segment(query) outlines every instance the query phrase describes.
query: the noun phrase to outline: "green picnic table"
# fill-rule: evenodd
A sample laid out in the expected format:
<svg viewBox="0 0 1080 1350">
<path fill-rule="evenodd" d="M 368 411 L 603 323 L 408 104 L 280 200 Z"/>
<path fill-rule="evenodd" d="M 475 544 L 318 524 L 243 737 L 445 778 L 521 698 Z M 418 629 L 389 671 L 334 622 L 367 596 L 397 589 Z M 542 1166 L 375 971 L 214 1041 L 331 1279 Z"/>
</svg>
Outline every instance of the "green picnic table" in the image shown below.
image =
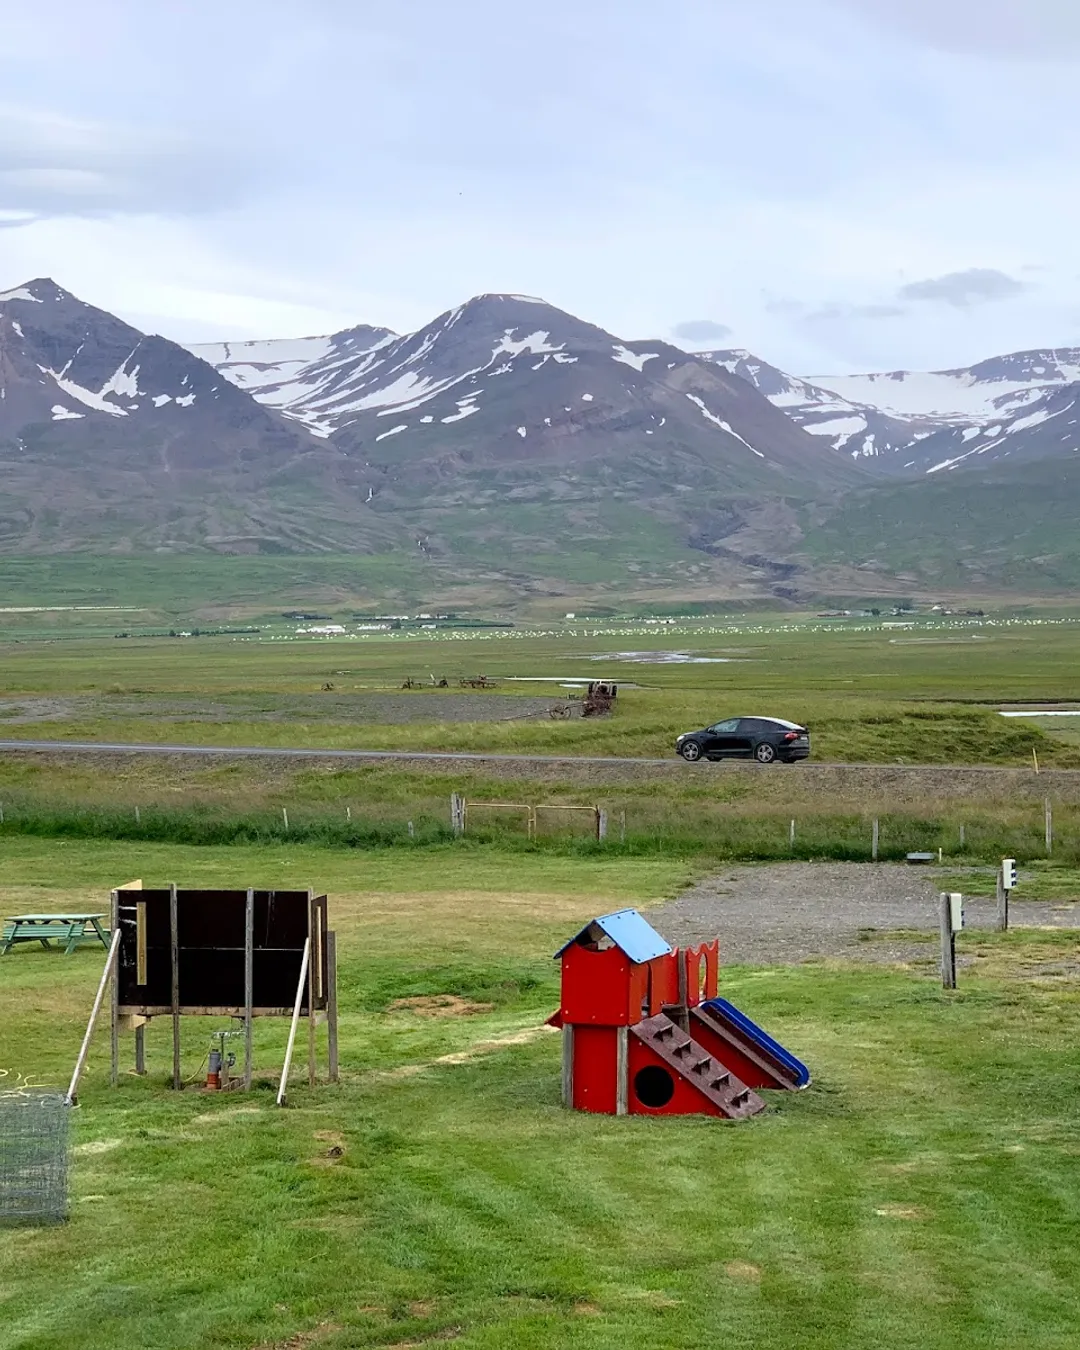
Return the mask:
<svg viewBox="0 0 1080 1350">
<path fill-rule="evenodd" d="M 64 943 L 65 953 L 70 955 L 80 943 L 100 941 L 107 950 L 109 945 L 107 936 L 101 922 L 105 914 L 30 914 L 10 917 L 6 920 L 0 944 L 0 955 L 6 955 L 16 943 L 39 942 L 48 950 L 50 942 Z"/>
</svg>

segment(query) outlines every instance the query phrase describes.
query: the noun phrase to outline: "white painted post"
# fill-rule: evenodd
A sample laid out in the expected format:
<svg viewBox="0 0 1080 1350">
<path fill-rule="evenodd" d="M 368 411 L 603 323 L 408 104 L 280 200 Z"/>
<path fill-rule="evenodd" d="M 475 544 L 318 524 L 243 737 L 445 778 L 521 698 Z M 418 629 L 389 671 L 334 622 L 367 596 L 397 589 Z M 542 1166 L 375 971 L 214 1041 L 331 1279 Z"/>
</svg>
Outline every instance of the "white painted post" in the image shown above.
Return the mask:
<svg viewBox="0 0 1080 1350">
<path fill-rule="evenodd" d="M 940 893 L 939 899 L 940 909 L 941 968 L 943 989 L 956 989 L 956 971 L 955 934 L 953 924 L 953 906 L 951 893 Z"/>
<path fill-rule="evenodd" d="M 607 810 L 597 807 L 597 837 L 598 841 L 606 841 L 608 828 L 608 815 Z"/>
<path fill-rule="evenodd" d="M 287 809 L 283 807 L 282 812 L 284 827 L 286 833 L 289 829 L 289 821 L 287 811 Z"/>
<path fill-rule="evenodd" d="M 1044 802 L 1045 822 L 1045 843 L 1047 855 L 1052 854 L 1053 844 L 1053 810 L 1051 801 L 1048 797 Z"/>
<path fill-rule="evenodd" d="M 135 815 L 135 821 L 138 826 L 141 822 L 140 808 L 137 804 L 134 809 Z"/>
<path fill-rule="evenodd" d="M 346 820 L 350 823 L 352 819 L 351 812 L 351 806 L 347 805 L 345 809 Z"/>
<path fill-rule="evenodd" d="M 414 822 L 410 819 L 407 823 L 408 835 L 411 839 L 415 837 L 415 833 Z"/>
<path fill-rule="evenodd" d="M 796 820 L 791 818 L 789 832 L 789 846 L 794 849 L 796 838 Z"/>
</svg>

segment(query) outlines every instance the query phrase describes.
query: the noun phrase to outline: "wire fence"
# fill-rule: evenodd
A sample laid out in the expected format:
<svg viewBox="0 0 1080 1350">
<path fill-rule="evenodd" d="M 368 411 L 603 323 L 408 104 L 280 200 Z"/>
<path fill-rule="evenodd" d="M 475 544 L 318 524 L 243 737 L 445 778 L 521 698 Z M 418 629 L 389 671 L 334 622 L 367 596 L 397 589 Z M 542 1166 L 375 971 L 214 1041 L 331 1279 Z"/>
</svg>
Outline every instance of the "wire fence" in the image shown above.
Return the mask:
<svg viewBox="0 0 1080 1350">
<path fill-rule="evenodd" d="M 9 1076 L 0 1071 L 0 1225 L 43 1225 L 61 1223 L 68 1217 L 68 1142 L 70 1105 L 62 1094 L 15 1082 L 9 1084 Z"/>
</svg>

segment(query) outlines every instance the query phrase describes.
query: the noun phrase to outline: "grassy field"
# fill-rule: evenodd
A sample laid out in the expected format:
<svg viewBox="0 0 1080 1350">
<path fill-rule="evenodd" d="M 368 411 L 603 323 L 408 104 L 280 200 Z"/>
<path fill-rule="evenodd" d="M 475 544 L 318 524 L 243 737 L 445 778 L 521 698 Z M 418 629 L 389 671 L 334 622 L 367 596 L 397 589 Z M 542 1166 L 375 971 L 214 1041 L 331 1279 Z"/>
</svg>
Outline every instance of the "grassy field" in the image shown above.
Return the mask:
<svg viewBox="0 0 1080 1350">
<path fill-rule="evenodd" d="M 725 970 L 723 990 L 812 1064 L 816 1085 L 736 1128 L 705 1119 L 623 1120 L 567 1114 L 559 1105 L 558 1038 L 541 1025 L 558 1000 L 553 950 L 584 918 L 621 904 L 644 905 L 675 893 L 696 871 L 678 860 L 383 851 L 361 855 L 297 846 L 222 848 L 5 839 L 2 896 L 6 907 L 59 909 L 94 902 L 125 876 L 211 885 L 310 883 L 329 890 L 341 948 L 342 1084 L 292 1090 L 289 1109 L 275 1110 L 269 1085 L 280 1064 L 284 1026 L 259 1024 L 256 1091 L 248 1098 L 167 1089 L 165 1027 L 151 1026 L 148 1078 L 124 1076 L 117 1092 L 107 1089 L 107 1037 L 98 1036 L 74 1121 L 72 1222 L 58 1229 L 0 1231 L 0 1340 L 14 1350 L 108 1350 L 426 1346 L 687 1350 L 711 1342 L 741 1347 L 945 1350 L 1014 1345 L 1070 1350 L 1080 1335 L 1073 1251 L 1080 1236 L 1079 1112 L 1073 1087 L 1080 1002 L 1060 966 L 1076 960 L 1077 935 L 1033 933 L 961 938 L 968 957 L 960 993 L 946 996 L 922 970 L 819 962 L 791 968 Z M 0 962 L 0 1067 L 58 1084 L 66 1080 L 101 962 L 88 948 L 69 958 L 24 948 Z M 200 1081 L 211 1023 L 186 1024 L 184 1075 Z M 462 1016 L 432 1018 L 392 1005 L 421 995 L 454 995 Z"/>
<path fill-rule="evenodd" d="M 0 700 L 0 723 L 7 738 L 102 739 L 204 744 L 489 751 L 576 755 L 670 756 L 677 733 L 746 710 L 790 717 L 810 725 L 816 758 L 842 762 L 1031 764 L 1033 750 L 1045 766 L 1080 767 L 1080 742 L 1051 723 L 1001 719 L 995 709 L 1003 702 L 1076 700 L 1080 623 L 1001 622 L 923 625 L 897 631 L 863 623 L 690 623 L 664 630 L 611 623 L 552 631 L 514 630 L 312 641 L 236 638 L 19 641 L 4 648 L 5 691 Z M 500 681 L 499 691 L 566 702 L 565 681 L 607 674 L 624 681 L 616 715 L 609 719 L 556 721 L 536 712 L 513 720 L 448 720 L 439 709 L 460 696 L 459 679 L 480 673 Z M 425 679 L 446 677 L 451 687 L 401 694 L 409 713 L 372 717 L 364 700 L 399 693 L 404 678 Z M 657 658 L 672 651 L 693 659 L 676 663 Z"/>
</svg>

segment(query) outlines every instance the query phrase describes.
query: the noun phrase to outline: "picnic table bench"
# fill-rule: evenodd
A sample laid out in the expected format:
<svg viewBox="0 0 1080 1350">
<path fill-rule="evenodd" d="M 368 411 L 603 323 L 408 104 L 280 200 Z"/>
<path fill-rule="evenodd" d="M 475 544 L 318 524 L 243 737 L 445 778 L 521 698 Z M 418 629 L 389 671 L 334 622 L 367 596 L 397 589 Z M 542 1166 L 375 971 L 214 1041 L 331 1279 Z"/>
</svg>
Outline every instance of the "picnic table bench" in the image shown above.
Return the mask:
<svg viewBox="0 0 1080 1350">
<path fill-rule="evenodd" d="M 5 922 L 0 942 L 0 955 L 5 955 L 19 942 L 40 942 L 43 948 L 49 949 L 50 941 L 64 944 L 65 953 L 70 955 L 81 943 L 99 941 L 107 950 L 109 943 L 101 922 L 106 916 L 101 913 L 81 914 L 31 914 L 9 917 Z"/>
</svg>

